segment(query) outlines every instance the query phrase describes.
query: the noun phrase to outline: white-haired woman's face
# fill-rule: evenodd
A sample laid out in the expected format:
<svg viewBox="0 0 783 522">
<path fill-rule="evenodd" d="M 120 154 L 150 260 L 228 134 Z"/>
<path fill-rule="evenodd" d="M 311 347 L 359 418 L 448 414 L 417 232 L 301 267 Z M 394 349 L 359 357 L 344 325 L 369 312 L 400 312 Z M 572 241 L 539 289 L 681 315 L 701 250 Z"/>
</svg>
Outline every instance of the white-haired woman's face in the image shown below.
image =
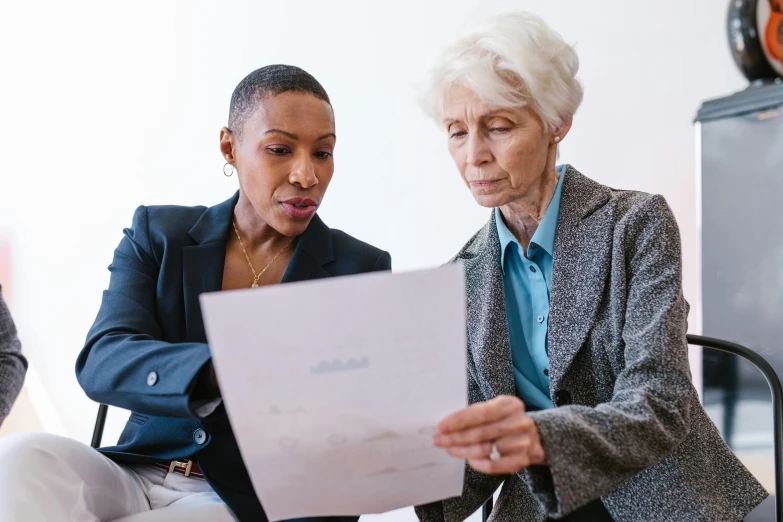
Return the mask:
<svg viewBox="0 0 783 522">
<path fill-rule="evenodd" d="M 503 108 L 489 104 L 471 90 L 460 85 L 454 85 L 446 91 L 444 99 L 443 123 L 448 134 L 448 145 L 449 151 L 464 181 L 479 204 L 485 207 L 500 207 L 522 198 L 543 181 L 548 167 L 553 168 L 556 151 L 553 134 L 545 131 L 544 123 L 531 108 Z"/>
</svg>

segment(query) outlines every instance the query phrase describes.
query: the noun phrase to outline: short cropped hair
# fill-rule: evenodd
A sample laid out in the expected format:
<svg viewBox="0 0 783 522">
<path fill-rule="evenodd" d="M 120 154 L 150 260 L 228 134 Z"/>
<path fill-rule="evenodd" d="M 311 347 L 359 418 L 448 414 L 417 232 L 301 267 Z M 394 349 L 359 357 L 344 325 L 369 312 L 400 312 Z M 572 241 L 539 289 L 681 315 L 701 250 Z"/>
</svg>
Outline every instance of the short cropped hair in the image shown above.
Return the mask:
<svg viewBox="0 0 783 522">
<path fill-rule="evenodd" d="M 492 104 L 508 108 L 530 106 L 542 120 L 547 130 L 555 130 L 574 116 L 583 99 L 583 86 L 576 76 L 579 69 L 579 59 L 573 47 L 539 17 L 524 11 L 517 11 L 493 17 L 452 44 L 445 50 L 431 71 L 421 101 L 426 112 L 440 123 L 443 117 L 443 101 L 445 93 L 451 85 L 459 84 L 471 89 L 481 98 Z"/>
<path fill-rule="evenodd" d="M 263 67 L 256 70 L 247 75 L 236 87 L 232 94 L 229 113 L 228 128 L 240 139 L 244 122 L 256 109 L 260 101 L 265 97 L 278 95 L 287 92 L 309 93 L 331 105 L 328 95 L 323 87 L 311 74 L 296 66 L 277 64 Z"/>
</svg>

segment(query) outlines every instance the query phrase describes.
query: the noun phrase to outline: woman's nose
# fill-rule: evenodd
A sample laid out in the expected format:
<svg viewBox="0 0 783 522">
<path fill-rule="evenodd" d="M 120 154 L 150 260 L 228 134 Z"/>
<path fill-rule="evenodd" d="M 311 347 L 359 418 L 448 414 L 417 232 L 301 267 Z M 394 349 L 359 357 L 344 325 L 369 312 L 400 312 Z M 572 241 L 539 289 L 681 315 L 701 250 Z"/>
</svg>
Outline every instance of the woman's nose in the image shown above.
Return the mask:
<svg viewBox="0 0 783 522">
<path fill-rule="evenodd" d="M 309 157 L 296 158 L 298 159 L 294 162 L 289 178 L 290 183 L 298 185 L 305 189 L 308 189 L 318 184 L 318 179 L 315 170 L 313 162 Z"/>
<path fill-rule="evenodd" d="M 486 163 L 491 162 L 492 158 L 491 152 L 481 136 L 476 133 L 472 133 L 468 138 L 466 145 L 467 149 L 467 153 L 466 162 L 472 166 L 479 166 Z"/>
</svg>

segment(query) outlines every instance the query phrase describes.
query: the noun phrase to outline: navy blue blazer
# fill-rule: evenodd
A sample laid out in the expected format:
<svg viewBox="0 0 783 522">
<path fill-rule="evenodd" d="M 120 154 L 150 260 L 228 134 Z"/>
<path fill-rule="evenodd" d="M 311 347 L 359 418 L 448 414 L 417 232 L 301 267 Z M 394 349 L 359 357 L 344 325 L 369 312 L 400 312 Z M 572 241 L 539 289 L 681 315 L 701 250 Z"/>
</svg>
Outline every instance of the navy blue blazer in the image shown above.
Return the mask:
<svg viewBox="0 0 783 522">
<path fill-rule="evenodd" d="M 126 229 L 109 268 L 111 277 L 98 314 L 76 363 L 77 378 L 88 396 L 94 401 L 129 409 L 132 413 L 116 446 L 99 450 L 113 460 L 126 463 L 164 462 L 180 459 L 195 459 L 212 487 L 242 521 L 267 520 L 251 484 L 223 406 L 204 419 L 192 412 L 200 380 L 211 365 L 198 297 L 202 292 L 221 291 L 226 248 L 238 192 L 230 199 L 213 207 L 141 206 L 135 211 L 132 228 Z M 300 238 L 282 283 L 385 270 L 391 269 L 391 255 L 337 230 L 329 229 L 316 214 Z"/>
</svg>

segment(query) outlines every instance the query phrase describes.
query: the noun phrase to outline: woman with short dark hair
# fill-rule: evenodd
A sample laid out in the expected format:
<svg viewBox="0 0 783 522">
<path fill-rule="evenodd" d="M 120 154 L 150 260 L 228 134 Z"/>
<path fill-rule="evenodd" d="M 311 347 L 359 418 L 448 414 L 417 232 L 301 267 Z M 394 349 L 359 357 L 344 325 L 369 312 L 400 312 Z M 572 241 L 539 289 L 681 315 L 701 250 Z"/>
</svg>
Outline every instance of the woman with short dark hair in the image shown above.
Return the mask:
<svg viewBox="0 0 783 522">
<path fill-rule="evenodd" d="M 218 379 L 213 370 L 199 304 L 200 293 L 263 286 L 391 269 L 389 254 L 328 226 L 317 216 L 333 174 L 336 135 L 333 109 L 325 90 L 310 74 L 294 66 L 272 65 L 253 72 L 238 85 L 232 97 L 228 126 L 220 131 L 220 150 L 226 162 L 223 174 L 238 174 L 239 192 L 213 207 L 140 206 L 114 254 L 109 287 L 104 293 L 101 307 L 76 366 L 78 381 L 92 400 L 133 411 L 116 446 L 95 450 L 75 441 L 43 433 L 0 441 L 0 507 L 0 520 L 33 522 L 138 521 L 263 521 L 267 519 L 250 481 L 220 397 Z M 358 517 L 340 517 L 332 521 L 355 521 Z M 258 331 L 258 343 L 263 347 L 264 331 Z"/>
</svg>

